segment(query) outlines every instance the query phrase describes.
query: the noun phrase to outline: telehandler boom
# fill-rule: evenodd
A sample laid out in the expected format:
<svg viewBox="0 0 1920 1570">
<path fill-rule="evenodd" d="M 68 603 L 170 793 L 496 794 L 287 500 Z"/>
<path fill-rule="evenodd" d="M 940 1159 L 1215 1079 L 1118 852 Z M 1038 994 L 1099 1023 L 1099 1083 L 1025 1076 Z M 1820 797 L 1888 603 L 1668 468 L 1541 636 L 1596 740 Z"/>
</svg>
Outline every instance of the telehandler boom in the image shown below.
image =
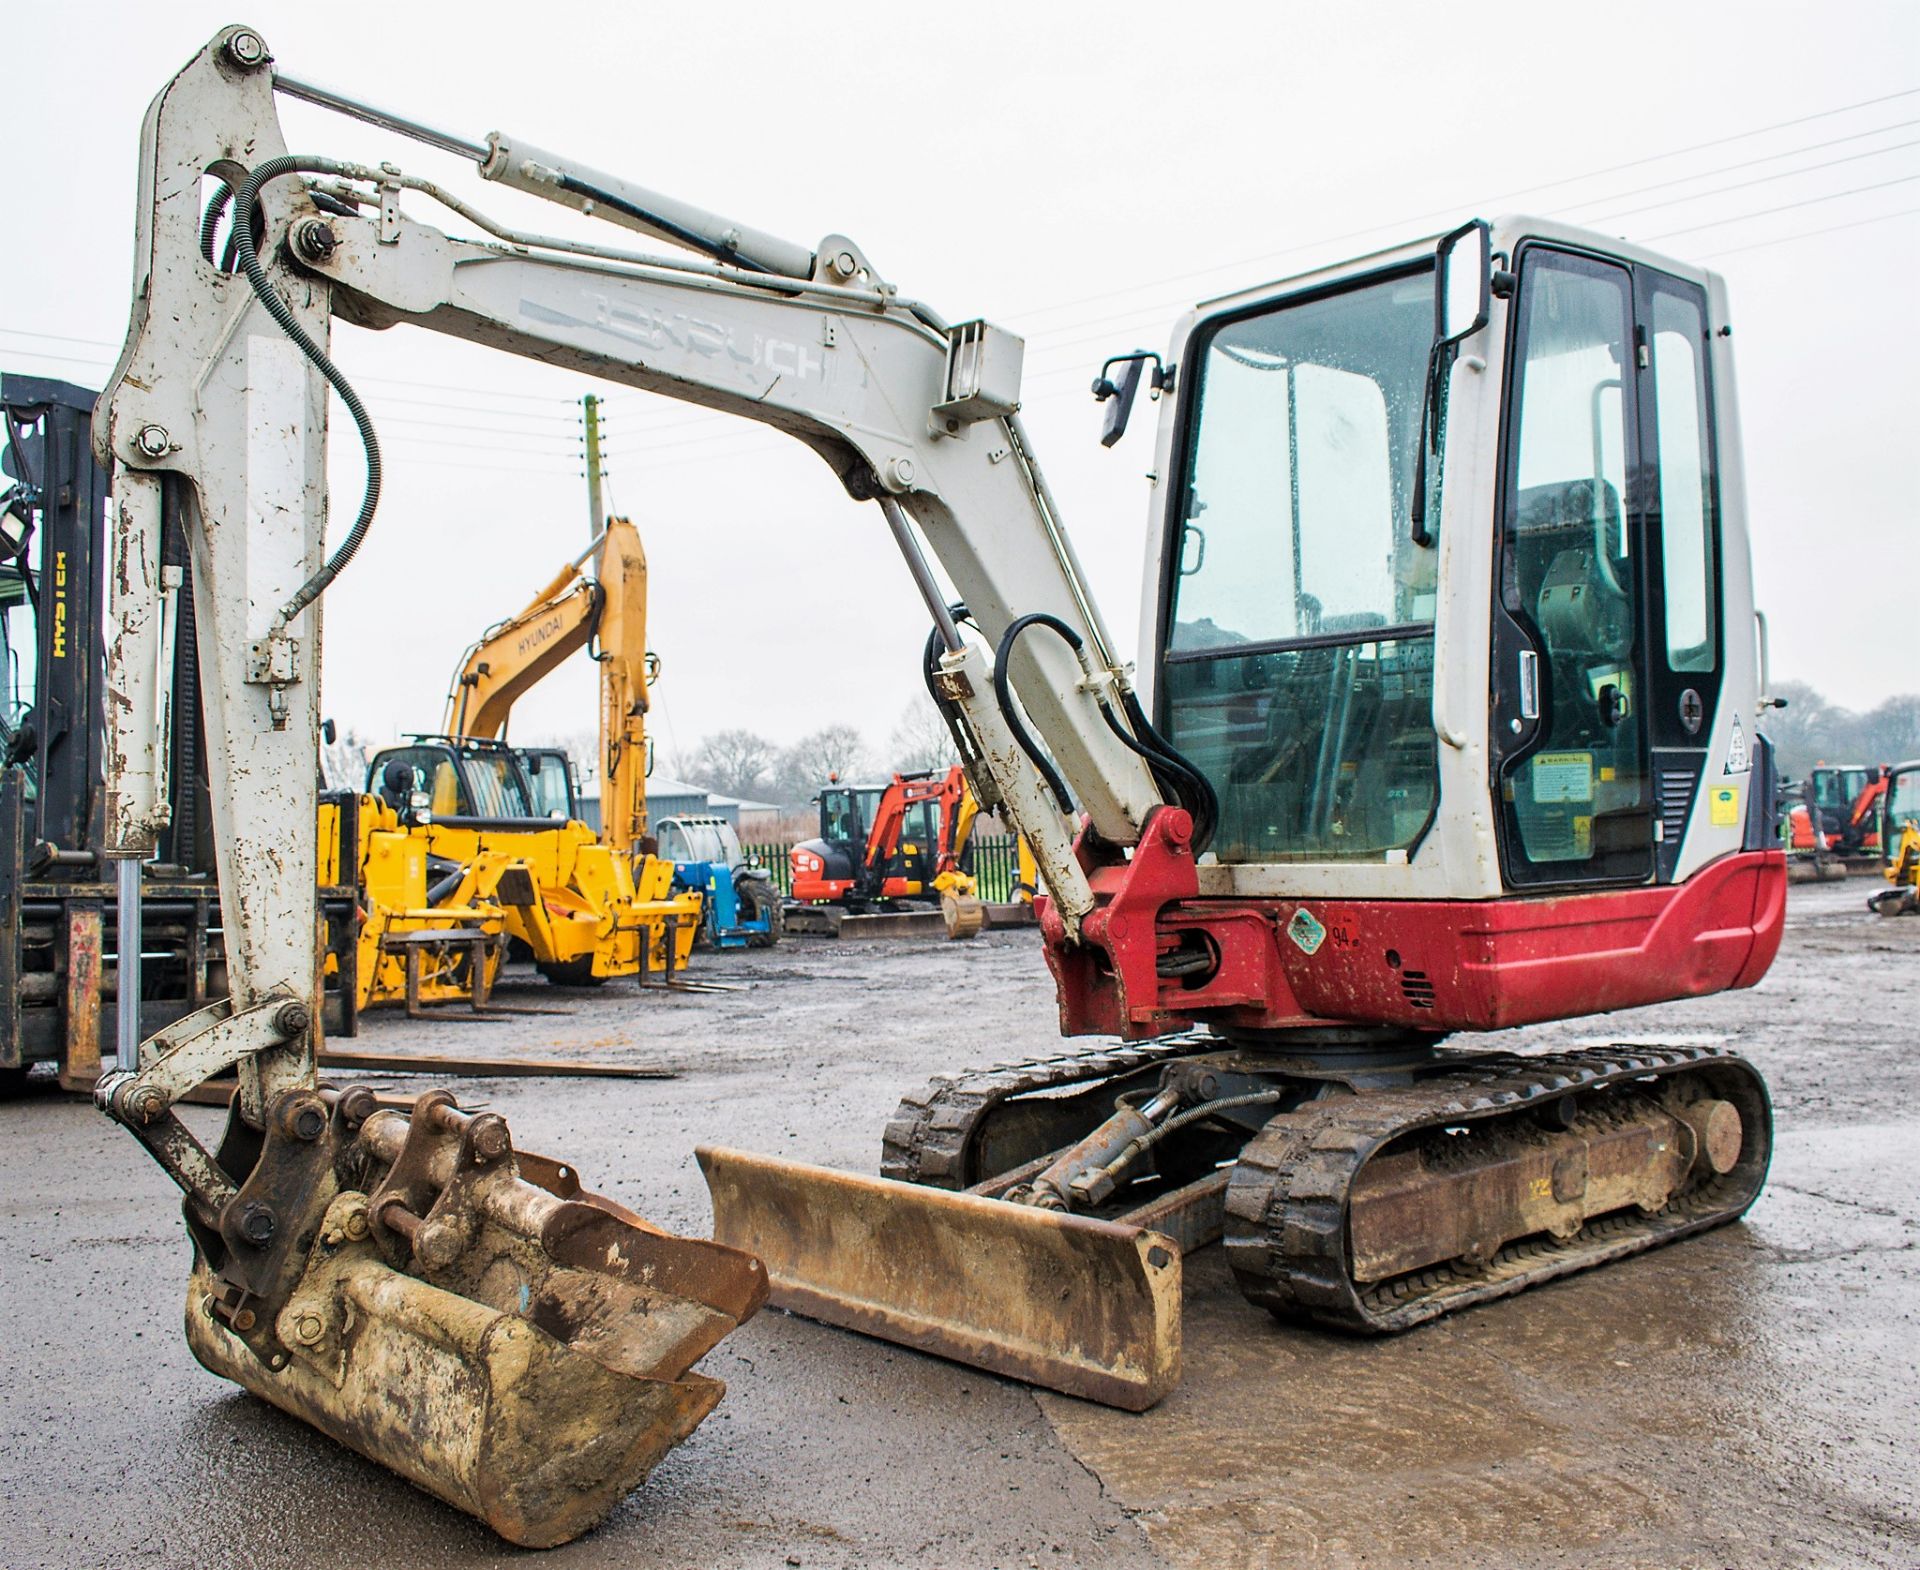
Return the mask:
<svg viewBox="0 0 1920 1570">
<path fill-rule="evenodd" d="M 332 1146 L 298 1143 L 313 1105 L 311 912 L 286 891 L 307 888 L 319 595 L 371 524 L 380 474 L 373 425 L 326 352 L 331 323 L 423 327 L 769 423 L 813 447 L 856 500 L 876 501 L 936 624 L 928 664 L 979 798 L 1025 834 L 1048 892 L 1041 925 L 1066 1031 L 1120 1041 L 935 1083 L 887 1126 L 882 1180 L 708 1150 L 718 1234 L 766 1257 L 781 1299 L 815 1314 L 1125 1406 L 1147 1406 L 1178 1378 L 1180 1251 L 1222 1233 L 1243 1290 L 1275 1311 L 1366 1331 L 1394 1329 L 1734 1218 L 1760 1190 L 1771 1142 L 1765 1086 L 1738 1056 L 1697 1046 L 1610 1048 L 1526 1059 L 1445 1049 L 1446 1035 L 1752 985 L 1777 948 L 1784 891 L 1764 742 L 1750 734 L 1758 687 L 1726 300 L 1713 274 L 1559 224 L 1508 218 L 1204 304 L 1177 326 L 1169 354 L 1120 356 L 1101 378 L 1114 438 L 1149 364 L 1162 409 L 1139 680 L 1099 615 L 1019 415 L 1021 340 L 982 320 L 953 325 L 893 288 L 843 235 L 803 248 L 497 133 L 482 142 L 431 129 L 279 72 L 257 32 L 227 28 L 161 93 L 145 123 L 135 318 L 95 434 L 116 469 L 114 845 L 144 855 L 154 829 L 159 516 L 170 498 L 190 521 L 234 996 L 218 1017 L 160 1039 L 100 1096 L 186 1187 L 199 1255 L 191 1321 L 202 1360 L 499 1523 L 400 1416 L 425 1399 L 394 1363 L 355 1362 L 350 1339 L 397 1335 L 423 1291 L 465 1313 L 492 1277 L 467 1265 L 480 1217 L 530 1217 L 536 1201 L 467 1202 L 482 1123 L 425 1107 L 407 1129 L 318 1103 Z M 674 254 L 511 231 L 423 177 L 284 150 L 275 89 L 472 159 L 484 177 L 683 248 Z M 370 472 L 359 516 L 330 560 L 319 558 L 327 381 L 355 415 Z M 227 1145 L 207 1153 L 165 1111 L 178 1087 L 238 1058 L 242 1084 Z M 366 1257 L 348 1332 L 326 1252 L 359 1218 Z M 479 1433 L 535 1433 L 545 1408 L 499 1392 Z M 435 201 L 482 237 L 458 239 L 409 215 L 404 199 Z M 556 1321 L 487 1301 L 536 1346 Z M 247 1230 L 266 1196 L 308 1225 Z M 565 1367 L 589 1358 L 600 1331 L 576 1326 Z M 231 206 L 235 265 L 213 243 Z"/>
</svg>

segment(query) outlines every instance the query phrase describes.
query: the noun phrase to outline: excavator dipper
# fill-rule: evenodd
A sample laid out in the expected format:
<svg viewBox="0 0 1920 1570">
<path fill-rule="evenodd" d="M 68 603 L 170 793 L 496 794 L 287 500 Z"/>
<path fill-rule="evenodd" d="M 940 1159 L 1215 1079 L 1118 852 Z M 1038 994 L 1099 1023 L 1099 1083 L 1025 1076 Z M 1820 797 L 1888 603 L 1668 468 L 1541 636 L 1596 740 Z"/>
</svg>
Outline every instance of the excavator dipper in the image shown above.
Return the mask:
<svg viewBox="0 0 1920 1570">
<path fill-rule="evenodd" d="M 1786 883 L 1763 744 L 1727 300 L 1713 274 L 1553 222 L 1504 218 L 1200 305 L 1161 354 L 1118 355 L 1098 380 L 1114 441 L 1144 380 L 1161 405 L 1140 670 L 1127 663 L 1099 613 L 1019 414 L 1022 341 L 984 320 L 954 324 L 897 291 L 844 235 L 801 247 L 496 132 L 476 142 L 286 74 L 256 31 L 227 28 L 162 91 L 144 125 L 135 320 L 95 430 L 116 471 L 111 822 L 129 859 L 151 842 L 166 594 L 155 543 L 167 501 L 188 516 L 235 997 L 217 1017 L 157 1040 L 99 1095 L 183 1184 L 198 1249 L 189 1326 L 203 1361 L 452 1498 L 454 1462 L 419 1423 L 494 1334 L 571 1368 L 629 1320 L 608 1297 L 544 1315 L 474 1252 L 557 1202 L 594 1238 L 582 1255 L 543 1222 L 535 1265 L 623 1267 L 648 1234 L 601 1246 L 611 1211 L 527 1188 L 484 1203 L 470 1175 L 510 1156 L 503 1126 L 427 1106 L 405 1126 L 313 1092 L 312 990 L 309 841 L 319 595 L 372 521 L 380 470 L 373 424 L 326 351 L 331 323 L 421 327 L 765 422 L 810 445 L 857 500 L 877 504 L 935 623 L 926 663 L 980 802 L 1024 833 L 1047 891 L 1041 925 L 1065 1034 L 1104 1038 L 1088 1049 L 936 1080 L 886 1127 L 880 1179 L 704 1150 L 719 1237 L 766 1260 L 776 1302 L 1128 1408 L 1149 1405 L 1178 1379 L 1181 1252 L 1222 1234 L 1243 1291 L 1276 1312 L 1353 1330 L 1388 1331 L 1728 1221 L 1760 1191 L 1772 1140 L 1765 1085 L 1737 1055 L 1700 1045 L 1624 1046 L 1532 1057 L 1451 1048 L 1450 1035 L 1751 986 L 1777 949 Z M 276 90 L 472 160 L 482 176 L 678 249 L 519 232 L 421 176 L 284 149 Z M 366 496 L 338 551 L 320 562 L 327 382 L 342 394 L 369 460 Z M 237 1058 L 243 1083 L 228 1143 L 207 1153 L 165 1111 L 173 1088 Z M 575 1410 L 503 1390 L 461 1413 L 481 1448 Z M 424 1292 L 449 1316 L 492 1316 L 418 1360 L 356 1361 L 355 1344 L 422 1334 Z M 474 236 L 458 239 L 408 213 L 436 202 Z"/>
</svg>

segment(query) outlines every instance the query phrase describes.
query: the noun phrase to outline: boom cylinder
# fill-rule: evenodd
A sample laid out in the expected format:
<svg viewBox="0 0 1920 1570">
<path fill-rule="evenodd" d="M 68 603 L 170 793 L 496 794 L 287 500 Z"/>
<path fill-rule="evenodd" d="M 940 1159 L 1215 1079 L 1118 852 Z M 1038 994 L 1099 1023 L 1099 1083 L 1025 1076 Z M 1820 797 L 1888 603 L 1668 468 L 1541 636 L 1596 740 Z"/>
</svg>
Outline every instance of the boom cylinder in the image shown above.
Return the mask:
<svg viewBox="0 0 1920 1570">
<path fill-rule="evenodd" d="M 479 171 L 485 179 L 578 209 L 588 214 L 761 271 L 804 280 L 813 275 L 813 251 L 610 174 L 605 174 L 496 132 L 489 135 L 489 152 Z"/>
</svg>

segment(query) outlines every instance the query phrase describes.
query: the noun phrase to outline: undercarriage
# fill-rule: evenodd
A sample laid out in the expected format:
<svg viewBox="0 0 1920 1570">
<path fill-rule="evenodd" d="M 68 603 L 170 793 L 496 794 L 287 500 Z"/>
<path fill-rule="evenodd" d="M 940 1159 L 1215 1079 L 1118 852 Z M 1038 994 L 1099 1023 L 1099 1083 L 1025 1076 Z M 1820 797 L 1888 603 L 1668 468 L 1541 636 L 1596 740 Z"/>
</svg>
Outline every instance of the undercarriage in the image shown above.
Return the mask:
<svg viewBox="0 0 1920 1570">
<path fill-rule="evenodd" d="M 1179 1382 L 1181 1255 L 1221 1239 L 1241 1293 L 1283 1319 L 1359 1333 L 1393 1332 L 1738 1218 L 1760 1192 L 1771 1152 L 1771 1110 L 1763 1080 L 1745 1060 L 1721 1049 L 1688 1045 L 1621 1045 L 1546 1056 L 1451 1049 L 1427 1039 L 1351 1030 L 1239 1044 L 1197 1035 L 1069 1053 L 937 1079 L 904 1101 L 885 1131 L 881 1180 L 712 1149 L 700 1152 L 715 1197 L 716 1238 L 763 1255 L 778 1305 L 1113 1405 L 1143 1410 Z"/>
<path fill-rule="evenodd" d="M 938 1082 L 905 1101 L 886 1133 L 883 1173 L 899 1180 L 974 1191 L 1123 1222 L 1144 1212 L 1187 1251 L 1222 1236 L 1242 1293 L 1280 1316 L 1361 1332 L 1393 1331 L 1739 1217 L 1760 1191 L 1771 1151 L 1771 1107 L 1759 1073 L 1735 1054 L 1693 1046 L 1624 1046 L 1540 1058 L 1409 1045 L 1402 1056 L 1338 1044 L 1293 1054 L 1219 1049 L 1203 1039 L 1107 1054 L 1056 1058 Z M 1175 1108 L 1154 1125 L 1139 1114 L 1158 1099 Z M 1062 1153 L 1057 1139 L 1078 1123 L 1083 1137 Z M 1103 1106 L 1119 1110 L 1089 1128 Z"/>
</svg>

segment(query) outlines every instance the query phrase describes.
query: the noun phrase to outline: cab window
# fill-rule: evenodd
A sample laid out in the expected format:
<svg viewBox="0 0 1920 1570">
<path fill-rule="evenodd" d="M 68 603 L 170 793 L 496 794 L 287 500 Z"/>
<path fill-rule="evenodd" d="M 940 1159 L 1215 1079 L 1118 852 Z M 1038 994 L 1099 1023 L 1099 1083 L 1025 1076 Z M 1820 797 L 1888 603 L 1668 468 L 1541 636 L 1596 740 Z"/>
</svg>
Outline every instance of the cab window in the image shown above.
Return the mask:
<svg viewBox="0 0 1920 1570">
<path fill-rule="evenodd" d="M 1384 858 L 1413 846 L 1431 817 L 1439 789 L 1431 704 L 1437 552 L 1411 538 L 1411 491 L 1433 321 L 1432 268 L 1420 266 L 1206 323 L 1196 334 L 1179 517 L 1171 524 L 1161 699 L 1164 728 L 1178 750 L 1208 774 L 1221 805 L 1213 849 L 1222 863 Z"/>
</svg>

